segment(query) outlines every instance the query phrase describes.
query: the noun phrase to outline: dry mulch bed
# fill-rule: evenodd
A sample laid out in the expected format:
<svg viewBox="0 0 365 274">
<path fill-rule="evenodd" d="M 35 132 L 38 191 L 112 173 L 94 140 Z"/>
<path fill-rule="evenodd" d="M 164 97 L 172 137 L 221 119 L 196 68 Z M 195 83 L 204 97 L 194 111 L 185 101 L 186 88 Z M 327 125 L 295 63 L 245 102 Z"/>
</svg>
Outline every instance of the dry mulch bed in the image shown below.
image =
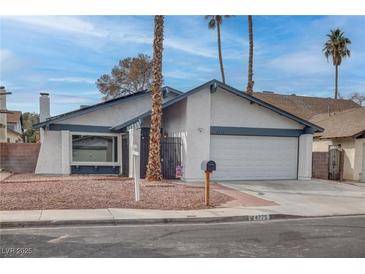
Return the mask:
<svg viewBox="0 0 365 274">
<path fill-rule="evenodd" d="M 201 209 L 207 208 L 204 203 L 204 188 L 170 182 L 150 183 L 141 181 L 141 201 L 137 202 L 134 201 L 134 181 L 131 179 L 111 177 L 79 176 L 53 177 L 46 179 L 47 177 L 34 176 L 29 176 L 27 180 L 24 176 L 14 175 L 0 183 L 0 210 L 20 210 L 43 209 L 84 209 L 107 208 L 129 208 L 152 209 L 178 210 Z M 217 191 L 211 190 L 211 207 L 219 206 L 233 199 L 233 198 Z"/>
</svg>

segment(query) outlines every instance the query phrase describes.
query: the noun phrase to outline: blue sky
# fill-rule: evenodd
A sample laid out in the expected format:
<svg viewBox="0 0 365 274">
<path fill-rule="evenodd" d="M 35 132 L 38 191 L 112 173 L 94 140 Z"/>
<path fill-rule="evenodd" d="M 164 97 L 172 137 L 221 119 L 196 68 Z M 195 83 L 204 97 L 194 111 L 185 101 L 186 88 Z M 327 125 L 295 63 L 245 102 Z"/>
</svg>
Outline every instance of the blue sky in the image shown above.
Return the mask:
<svg viewBox="0 0 365 274">
<path fill-rule="evenodd" d="M 102 73 L 109 73 L 111 69 L 120 59 L 140 53 L 152 54 L 153 16 L 60 16 L 16 17 L 1 17 L 0 36 L 0 84 L 13 92 L 8 101 L 8 108 L 24 111 L 38 111 L 38 92 L 45 91 L 51 92 L 51 114 L 55 115 L 67 111 L 78 109 L 79 105 L 97 103 L 102 99 L 95 85 L 96 80 Z M 346 98 L 353 92 L 365 93 L 365 16 L 254 16 L 255 55 L 254 76 L 256 91 L 269 90 L 289 94 L 308 95 L 328 97 L 333 95 L 334 75 L 334 66 L 323 57 L 322 48 L 327 34 L 331 28 L 340 27 L 352 41 L 351 49 L 352 55 L 350 59 L 344 61 L 340 69 L 340 94 Z M 216 32 L 208 29 L 204 16 L 167 16 L 165 20 L 165 47 L 163 63 L 164 84 L 185 91 L 214 78 L 220 80 L 219 66 L 217 56 Z M 222 28 L 223 54 L 227 83 L 241 90 L 245 88 L 247 79 L 247 55 L 248 51 L 247 34 L 247 16 L 237 16 L 224 20 Z"/>
</svg>

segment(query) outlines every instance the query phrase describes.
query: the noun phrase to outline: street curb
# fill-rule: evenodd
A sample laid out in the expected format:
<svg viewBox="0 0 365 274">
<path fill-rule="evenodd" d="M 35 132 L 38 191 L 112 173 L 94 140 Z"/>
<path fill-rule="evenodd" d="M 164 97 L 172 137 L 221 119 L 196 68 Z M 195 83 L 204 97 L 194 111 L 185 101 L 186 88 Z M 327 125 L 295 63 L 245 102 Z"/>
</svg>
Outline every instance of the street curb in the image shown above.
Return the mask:
<svg viewBox="0 0 365 274">
<path fill-rule="evenodd" d="M 332 215 L 309 216 L 282 214 L 263 214 L 261 215 L 226 216 L 224 217 L 196 217 L 174 218 L 157 218 L 135 219 L 115 219 L 93 220 L 60 220 L 56 221 L 52 220 L 42 221 L 24 221 L 4 222 L 0 222 L 0 229 L 5 228 L 16 228 L 39 227 L 75 226 L 78 225 L 139 225 L 162 224 L 191 224 L 218 223 L 241 222 L 264 222 L 272 220 L 284 220 L 303 219 L 320 218 L 343 217 L 348 217 L 365 216 L 365 214 Z"/>
<path fill-rule="evenodd" d="M 241 222 L 262 222 L 271 220 L 286 219 L 296 219 L 307 218 L 306 216 L 282 214 L 263 214 L 261 215 L 250 215 L 236 216 L 214 217 L 195 217 L 173 218 L 157 218 L 135 219 L 115 219 L 93 220 L 60 220 L 28 221 L 0 222 L 0 228 L 10 228 L 33 227 L 47 227 L 64 226 L 87 225 L 138 225 L 147 224 L 145 225 L 154 224 L 172 224 L 207 223 Z"/>
</svg>

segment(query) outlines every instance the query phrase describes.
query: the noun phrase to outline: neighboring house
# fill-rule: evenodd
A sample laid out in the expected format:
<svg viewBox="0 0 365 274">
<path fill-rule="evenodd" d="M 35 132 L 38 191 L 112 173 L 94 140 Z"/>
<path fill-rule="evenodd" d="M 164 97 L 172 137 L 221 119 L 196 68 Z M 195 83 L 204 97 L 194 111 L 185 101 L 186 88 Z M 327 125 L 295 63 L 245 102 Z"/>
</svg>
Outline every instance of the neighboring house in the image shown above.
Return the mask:
<svg viewBox="0 0 365 274">
<path fill-rule="evenodd" d="M 217 171 L 212 174 L 212 180 L 255 180 L 278 179 L 299 179 L 306 180 L 311 178 L 313 134 L 324 129 L 306 120 L 215 80 L 213 80 L 182 94 L 168 87 L 163 105 L 162 126 L 162 165 L 175 170 L 176 165 L 181 165 L 183 170 L 182 179 L 188 181 L 200 181 L 203 177 L 201 162 L 205 160 L 214 160 L 217 164 Z M 132 150 L 140 151 L 140 169 L 145 169 L 145 159 L 150 121 L 151 98 L 149 92 L 142 92 L 50 118 L 36 125 L 35 128 L 41 128 L 41 149 L 37 165 L 36 173 L 54 173 L 59 174 L 82 173 L 111 173 L 133 175 L 133 159 Z M 44 94 L 41 98 L 41 120 L 42 118 L 42 106 L 50 99 Z"/>
<path fill-rule="evenodd" d="M 365 182 L 365 108 L 355 108 L 329 115 L 327 114 L 319 114 L 313 117 L 311 121 L 319 125 L 325 129 L 324 131 L 315 135 L 315 141 L 313 147 L 313 152 L 327 152 L 330 145 L 340 146 L 344 152 L 343 167 L 343 179 L 350 180 L 360 180 Z"/>
<path fill-rule="evenodd" d="M 323 132 L 315 134 L 313 144 L 313 153 L 319 152 L 328 153 L 330 145 L 340 145 L 344 152 L 343 167 L 343 179 L 352 180 L 365 180 L 365 148 L 364 144 L 365 140 L 365 109 L 351 100 L 326 98 L 276 94 L 272 92 L 266 92 L 260 93 L 256 92 L 254 96 L 283 109 L 293 114 L 308 120 L 324 128 Z M 329 162 L 327 154 L 326 157 L 321 158 L 321 161 L 326 161 L 325 165 L 318 163 L 318 168 L 323 170 L 317 171 L 321 178 L 328 178 Z"/>
<path fill-rule="evenodd" d="M 21 116 L 22 118 L 22 113 L 21 111 L 17 111 L 9 110 L 7 114 L 7 142 L 10 143 L 19 143 L 23 142 L 22 135 L 23 131 L 22 122 Z"/>
<path fill-rule="evenodd" d="M 272 92 L 255 92 L 254 96 L 266 102 L 274 105 L 288 112 L 300 117 L 304 119 L 310 120 L 316 115 L 324 113 L 329 113 L 340 112 L 348 109 L 357 108 L 361 108 L 361 106 L 351 100 L 343 99 L 337 99 L 316 97 L 302 96 L 294 95 L 296 94 L 288 95 L 279 94 Z"/>
<path fill-rule="evenodd" d="M 12 111 L 7 109 L 7 96 L 11 94 L 11 92 L 7 92 L 4 86 L 0 86 L 0 142 L 5 143 L 3 142 L 14 143 L 22 142 L 22 132 L 23 134 L 22 119 L 21 120 L 22 113 L 19 111 Z"/>
</svg>

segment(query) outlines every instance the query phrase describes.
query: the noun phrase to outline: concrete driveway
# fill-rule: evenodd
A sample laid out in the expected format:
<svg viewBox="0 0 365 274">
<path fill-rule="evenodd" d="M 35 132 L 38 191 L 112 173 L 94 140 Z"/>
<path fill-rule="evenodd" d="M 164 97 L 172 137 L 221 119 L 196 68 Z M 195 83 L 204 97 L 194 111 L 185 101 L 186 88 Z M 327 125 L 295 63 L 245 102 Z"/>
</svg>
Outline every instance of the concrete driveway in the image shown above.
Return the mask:
<svg viewBox="0 0 365 274">
<path fill-rule="evenodd" d="M 277 213 L 308 216 L 344 215 L 353 214 L 365 214 L 365 185 L 358 184 L 340 183 L 332 181 L 318 180 L 305 181 L 291 180 L 281 180 L 277 181 L 245 181 L 223 182 L 222 184 L 227 186 L 252 195 L 272 201 L 279 205 L 273 206 L 269 206 L 264 209 L 267 213 Z"/>
</svg>

